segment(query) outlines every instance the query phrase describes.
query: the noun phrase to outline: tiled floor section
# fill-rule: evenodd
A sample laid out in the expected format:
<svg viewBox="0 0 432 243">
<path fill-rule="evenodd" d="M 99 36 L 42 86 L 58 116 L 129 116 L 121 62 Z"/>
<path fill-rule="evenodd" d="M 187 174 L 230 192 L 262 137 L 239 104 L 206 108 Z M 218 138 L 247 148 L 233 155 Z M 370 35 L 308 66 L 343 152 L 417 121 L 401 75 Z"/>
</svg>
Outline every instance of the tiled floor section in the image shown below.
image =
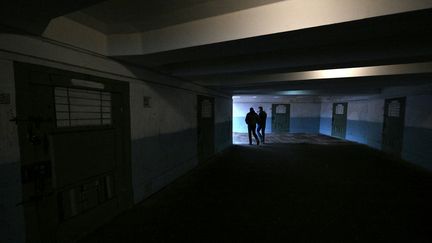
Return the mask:
<svg viewBox="0 0 432 243">
<path fill-rule="evenodd" d="M 119 216 L 81 241 L 86 243 L 131 242 L 198 242 L 202 243 L 241 242 L 329 242 L 333 243 L 348 242 L 406 242 L 415 243 L 432 242 L 432 174 L 408 165 L 404 162 L 388 158 L 380 152 L 359 144 L 338 142 L 321 144 L 315 141 L 334 141 L 326 136 L 309 140 L 304 143 L 267 144 L 263 146 L 236 145 L 213 160 L 203 164 L 135 207 Z"/>
<path fill-rule="evenodd" d="M 318 144 L 331 144 L 346 143 L 348 142 L 339 139 L 328 136 L 315 134 L 297 133 L 271 133 L 267 134 L 266 133 L 266 137 L 265 144 L 283 143 L 297 143 Z M 248 133 L 233 133 L 233 144 L 249 144 Z M 253 144 L 256 144 L 256 140 L 252 137 Z"/>
</svg>

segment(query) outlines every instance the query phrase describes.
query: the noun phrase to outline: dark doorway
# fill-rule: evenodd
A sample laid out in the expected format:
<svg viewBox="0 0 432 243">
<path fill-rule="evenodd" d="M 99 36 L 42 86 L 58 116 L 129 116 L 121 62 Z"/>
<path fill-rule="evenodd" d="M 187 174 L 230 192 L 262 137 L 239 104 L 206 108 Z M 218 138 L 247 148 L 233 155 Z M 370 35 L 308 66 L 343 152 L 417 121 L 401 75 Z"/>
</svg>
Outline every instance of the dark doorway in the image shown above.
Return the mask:
<svg viewBox="0 0 432 243">
<path fill-rule="evenodd" d="M 28 242 L 67 242 L 72 241 L 81 235 L 91 231 L 117 214 L 132 205 L 132 195 L 130 166 L 129 84 L 81 74 L 28 64 L 15 63 L 15 73 L 17 96 L 17 115 L 16 122 L 18 127 L 21 157 L 24 211 L 26 222 L 27 238 Z"/>
<path fill-rule="evenodd" d="M 384 115 L 382 145 L 382 149 L 387 152 L 400 156 L 401 150 L 402 152 L 403 142 L 404 121 L 405 115 L 405 109 L 406 97 L 401 97 L 399 98 L 385 99 Z"/>
<path fill-rule="evenodd" d="M 202 162 L 210 158 L 214 153 L 214 98 L 205 96 L 197 95 L 197 125 L 198 143 L 197 147 L 198 157 L 199 162 Z"/>
<path fill-rule="evenodd" d="M 346 135 L 347 117 L 347 103 L 335 103 L 333 104 L 332 127 L 332 136 L 344 139 Z"/>
<path fill-rule="evenodd" d="M 285 132 L 289 132 L 290 126 L 290 105 L 288 104 L 272 104 L 272 132 L 276 133 Z"/>
</svg>

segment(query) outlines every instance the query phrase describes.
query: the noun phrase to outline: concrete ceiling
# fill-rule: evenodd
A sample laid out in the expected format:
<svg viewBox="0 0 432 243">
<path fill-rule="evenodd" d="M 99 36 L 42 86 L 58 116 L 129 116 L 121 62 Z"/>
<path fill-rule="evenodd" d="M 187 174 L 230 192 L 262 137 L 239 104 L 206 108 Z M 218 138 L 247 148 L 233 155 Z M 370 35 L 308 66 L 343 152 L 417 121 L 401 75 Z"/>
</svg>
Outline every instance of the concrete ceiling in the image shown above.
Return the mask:
<svg viewBox="0 0 432 243">
<path fill-rule="evenodd" d="M 214 89 L 234 94 L 283 94 L 290 90 L 297 94 L 367 94 L 379 92 L 384 87 L 399 85 L 419 85 L 432 83 L 432 0 L 284 0 L 166 0 L 162 1 L 120 0 L 94 1 L 95 5 L 79 4 L 60 5 L 52 11 L 38 13 L 36 17 L 43 16 L 44 23 L 50 18 L 67 13 L 66 17 L 106 34 L 108 56 L 121 62 L 151 70 Z M 332 76 L 327 73 L 339 74 Z"/>
<path fill-rule="evenodd" d="M 196 20 L 215 16 L 268 4 L 281 1 L 282 0 L 243 0 L 239 1 L 227 0 L 165 0 L 161 1 L 123 0 L 110 0 L 68 15 L 68 17 L 78 22 L 85 24 L 106 34 L 132 33 L 149 31 Z"/>
<path fill-rule="evenodd" d="M 26 0 L 2 0 L 0 3 L 0 32 L 14 32 L 41 35 L 47 26 L 51 19 L 79 10 L 103 1 L 104 0 L 34 0 L 30 1 Z"/>
<path fill-rule="evenodd" d="M 373 92 L 379 92 L 385 87 L 400 85 L 418 85 L 432 82 L 431 74 L 432 48 L 432 9 L 382 16 L 280 33 L 173 50 L 137 55 L 112 56 L 118 60 L 151 69 L 208 87 L 236 94 L 277 94 L 289 90 L 313 90 L 312 94 L 369 94 Z M 360 72 L 358 76 L 349 75 L 342 71 L 342 76 L 311 78 L 320 70 L 343 69 L 347 70 L 354 67 L 363 68 L 374 72 Z M 390 70 L 391 65 L 397 65 Z"/>
</svg>

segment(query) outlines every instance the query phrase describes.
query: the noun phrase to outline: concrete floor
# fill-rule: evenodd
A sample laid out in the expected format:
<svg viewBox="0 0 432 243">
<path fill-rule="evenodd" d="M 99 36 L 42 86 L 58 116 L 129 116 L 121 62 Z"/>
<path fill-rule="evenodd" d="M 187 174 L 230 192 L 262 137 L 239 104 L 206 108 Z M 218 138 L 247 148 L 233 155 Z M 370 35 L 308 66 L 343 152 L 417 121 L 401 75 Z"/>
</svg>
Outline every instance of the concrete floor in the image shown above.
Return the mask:
<svg viewBox="0 0 432 243">
<path fill-rule="evenodd" d="M 302 143 L 315 144 L 329 144 L 348 143 L 348 141 L 343 140 L 324 135 L 320 135 L 303 133 L 266 133 L 265 144 L 284 143 L 293 143 L 298 144 Z M 233 133 L 233 144 L 249 144 L 248 133 Z M 252 137 L 252 143 L 256 146 L 256 140 Z"/>
<path fill-rule="evenodd" d="M 182 177 L 163 190 L 118 217 L 86 238 L 81 242 L 432 242 L 432 175 L 406 163 L 391 159 L 379 152 L 354 143 L 338 143 L 319 144 L 313 143 L 267 144 L 263 146 L 237 145 Z M 327 137 L 319 137 L 314 140 L 333 140 Z"/>
</svg>

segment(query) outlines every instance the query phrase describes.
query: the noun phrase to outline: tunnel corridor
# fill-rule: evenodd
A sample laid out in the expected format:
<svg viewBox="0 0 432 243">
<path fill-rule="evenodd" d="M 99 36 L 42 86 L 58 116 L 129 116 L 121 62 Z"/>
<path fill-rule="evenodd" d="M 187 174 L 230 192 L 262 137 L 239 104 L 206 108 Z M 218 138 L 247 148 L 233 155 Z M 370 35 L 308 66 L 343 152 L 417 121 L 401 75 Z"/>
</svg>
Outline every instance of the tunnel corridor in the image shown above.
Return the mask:
<svg viewBox="0 0 432 243">
<path fill-rule="evenodd" d="M 145 201 L 122 214 L 81 241 L 86 242 L 373 242 L 430 242 L 432 199 L 430 192 L 432 184 L 432 175 L 405 162 L 388 157 L 386 154 L 359 144 L 347 142 L 319 135 L 309 137 L 309 143 L 303 135 L 298 135 L 299 143 L 294 142 L 296 136 L 290 135 L 291 143 L 273 143 L 260 146 L 236 145 L 208 162 L 194 169 Z"/>
<path fill-rule="evenodd" d="M 0 160 L 0 243 L 143 242 L 432 242 L 432 0 L 163 0 L 17 1 L 5 0 L 0 3 Z M 249 146 L 248 133 L 256 126 L 265 142 Z"/>
</svg>

